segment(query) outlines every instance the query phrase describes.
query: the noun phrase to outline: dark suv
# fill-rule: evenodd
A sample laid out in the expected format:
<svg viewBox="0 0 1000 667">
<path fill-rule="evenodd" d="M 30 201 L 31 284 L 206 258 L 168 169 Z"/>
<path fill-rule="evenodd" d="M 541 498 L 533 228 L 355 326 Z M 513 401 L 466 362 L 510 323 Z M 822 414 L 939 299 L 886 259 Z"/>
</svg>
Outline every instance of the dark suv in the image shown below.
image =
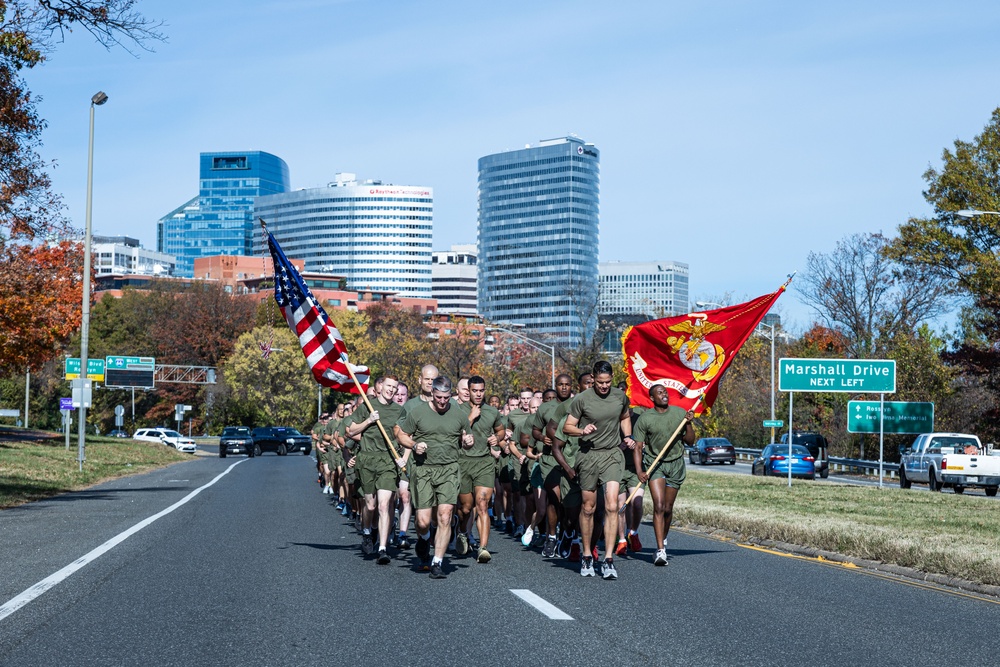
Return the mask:
<svg viewBox="0 0 1000 667">
<path fill-rule="evenodd" d="M 254 447 L 254 453 L 258 455 L 268 451 L 277 453 L 281 457 L 290 452 L 300 451 L 305 455 L 310 455 L 312 447 L 312 438 L 308 435 L 304 435 L 294 428 L 288 427 L 262 427 L 253 429 L 252 436 Z"/>
<path fill-rule="evenodd" d="M 815 459 L 815 473 L 825 480 L 829 476 L 829 471 L 828 443 L 824 436 L 817 432 L 805 431 L 794 431 L 792 443 L 805 446 L 809 451 L 810 455 Z M 788 444 L 788 434 L 786 433 L 781 435 L 780 442 Z"/>
<path fill-rule="evenodd" d="M 254 443 L 252 438 L 250 429 L 247 427 L 225 427 L 220 438 L 219 449 L 219 454 L 220 458 L 224 458 L 229 454 L 245 454 L 249 457 L 254 457 Z"/>
</svg>

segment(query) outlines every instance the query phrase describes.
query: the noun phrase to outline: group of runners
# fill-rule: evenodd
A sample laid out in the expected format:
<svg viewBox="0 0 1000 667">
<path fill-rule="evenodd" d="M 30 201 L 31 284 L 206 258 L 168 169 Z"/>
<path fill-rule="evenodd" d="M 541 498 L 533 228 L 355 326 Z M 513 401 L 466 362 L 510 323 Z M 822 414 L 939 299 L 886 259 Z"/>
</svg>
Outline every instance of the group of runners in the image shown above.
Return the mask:
<svg viewBox="0 0 1000 667">
<path fill-rule="evenodd" d="M 359 398 L 338 406 L 334 414 L 321 416 L 313 431 L 322 492 L 333 495 L 342 514 L 353 518 L 361 528 L 361 551 L 383 565 L 391 562 L 387 549 L 413 549 L 431 578 L 444 578 L 443 563 L 449 547 L 459 556 L 474 553 L 478 563 L 490 563 L 490 531 L 510 533 L 526 547 L 541 547 L 542 556 L 579 562 L 581 576 L 602 578 L 617 579 L 614 557 L 641 550 L 638 529 L 643 516 L 643 489 L 647 485 L 652 499 L 656 566 L 669 564 L 665 548 L 675 497 L 685 478 L 684 444 L 694 444 L 693 414 L 671 404 L 665 387 L 654 384 L 649 393 L 653 409 L 632 408 L 623 389 L 612 385 L 613 368 L 601 360 L 575 381 L 567 373 L 555 377 L 555 387 L 540 392 L 527 388 L 503 402 L 498 395 L 489 395 L 485 380 L 480 375 L 459 379 L 455 386 L 431 364 L 421 368 L 419 393 L 412 397 L 408 387 L 393 376 L 380 377 L 369 389 L 368 405 Z M 412 517 L 416 541 L 412 546 L 407 534 Z M 602 534 L 605 547 L 602 560 L 597 548 Z M 634 491 L 629 507 L 619 510 Z"/>
</svg>

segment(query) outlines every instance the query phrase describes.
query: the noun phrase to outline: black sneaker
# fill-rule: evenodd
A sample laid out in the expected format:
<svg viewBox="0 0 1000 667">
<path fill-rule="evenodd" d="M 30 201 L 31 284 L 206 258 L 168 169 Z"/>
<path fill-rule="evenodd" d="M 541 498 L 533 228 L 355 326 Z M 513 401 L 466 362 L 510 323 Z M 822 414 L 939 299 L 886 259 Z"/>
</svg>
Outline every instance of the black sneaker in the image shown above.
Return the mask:
<svg viewBox="0 0 1000 667">
<path fill-rule="evenodd" d="M 362 551 L 365 555 L 371 555 L 375 549 L 373 539 L 371 534 L 365 534 L 362 538 L 362 543 L 361 547 Z"/>
<path fill-rule="evenodd" d="M 380 549 L 378 554 L 377 563 L 380 565 L 386 565 L 390 563 L 392 559 L 388 555 L 385 549 Z"/>
<path fill-rule="evenodd" d="M 415 548 L 415 552 L 419 559 L 425 562 L 430 560 L 430 542 L 422 537 L 418 536 Z"/>
<path fill-rule="evenodd" d="M 397 545 L 400 550 L 408 550 L 411 548 L 411 544 L 406 534 L 399 534 Z"/>
<path fill-rule="evenodd" d="M 430 568 L 430 578 L 435 579 L 442 579 L 447 577 L 443 572 L 441 563 L 433 563 Z"/>
<path fill-rule="evenodd" d="M 557 538 L 553 536 L 548 536 L 545 541 L 545 543 L 542 552 L 543 557 L 547 558 L 551 558 L 555 556 L 556 552 L 557 542 Z"/>
</svg>

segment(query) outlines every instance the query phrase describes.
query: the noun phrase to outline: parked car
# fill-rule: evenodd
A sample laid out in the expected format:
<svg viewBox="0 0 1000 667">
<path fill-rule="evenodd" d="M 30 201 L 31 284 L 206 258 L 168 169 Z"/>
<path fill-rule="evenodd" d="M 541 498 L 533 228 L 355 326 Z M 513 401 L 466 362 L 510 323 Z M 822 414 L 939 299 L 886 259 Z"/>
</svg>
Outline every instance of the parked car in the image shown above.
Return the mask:
<svg viewBox="0 0 1000 667">
<path fill-rule="evenodd" d="M 735 447 L 725 438 L 711 437 L 698 439 L 689 452 L 689 460 L 691 464 L 726 463 L 734 465 L 736 461 Z"/>
<path fill-rule="evenodd" d="M 808 449 L 810 454 L 814 459 L 816 472 L 821 478 L 826 479 L 829 474 L 829 464 L 828 445 L 827 441 L 823 435 L 819 433 L 810 431 L 799 431 L 795 430 L 793 434 L 793 438 L 792 443 L 804 446 Z M 780 443 L 788 444 L 788 433 L 781 434 Z"/>
<path fill-rule="evenodd" d="M 300 451 L 305 455 L 310 455 L 312 447 L 312 440 L 310 435 L 304 435 L 294 428 L 288 427 L 260 427 L 253 429 L 252 434 L 255 455 L 260 455 L 264 452 L 270 451 L 282 456 L 288 453 Z"/>
<path fill-rule="evenodd" d="M 789 444 L 771 443 L 764 448 L 761 453 L 752 463 L 752 475 L 775 476 L 787 476 L 790 462 L 792 477 L 800 477 L 812 480 L 815 479 L 816 474 L 814 458 L 806 447 L 801 445 L 791 445 L 791 451 L 792 457 L 789 463 Z"/>
<path fill-rule="evenodd" d="M 939 491 L 946 486 L 951 486 L 956 494 L 962 494 L 967 487 L 983 488 L 987 496 L 996 496 L 1000 487 L 1000 456 L 995 455 L 975 435 L 955 433 L 931 433 L 918 435 L 912 446 L 900 448 L 901 459 L 899 471 L 901 489 L 909 489 L 912 483 L 927 483 L 930 491 Z"/>
<path fill-rule="evenodd" d="M 128 433 L 124 431 L 119 429 L 115 429 L 108 433 L 108 437 L 123 438 L 129 438 Z"/>
<path fill-rule="evenodd" d="M 247 427 L 225 427 L 220 438 L 219 449 L 219 458 L 226 458 L 227 454 L 245 454 L 249 457 L 254 457 L 254 443 L 250 429 Z"/>
<path fill-rule="evenodd" d="M 153 442 L 159 442 L 173 447 L 180 451 L 189 453 L 193 453 L 197 451 L 196 443 L 191 439 L 172 429 L 160 428 L 151 428 L 147 429 L 140 429 L 133 435 L 133 439 L 137 440 Z"/>
</svg>

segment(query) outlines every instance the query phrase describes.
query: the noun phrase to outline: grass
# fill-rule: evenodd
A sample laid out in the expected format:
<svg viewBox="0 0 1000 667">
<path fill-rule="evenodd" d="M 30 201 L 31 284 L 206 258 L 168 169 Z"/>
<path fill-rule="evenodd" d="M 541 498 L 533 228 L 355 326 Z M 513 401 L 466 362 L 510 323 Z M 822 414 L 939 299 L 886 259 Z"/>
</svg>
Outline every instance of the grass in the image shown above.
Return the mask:
<svg viewBox="0 0 1000 667">
<path fill-rule="evenodd" d="M 688 476 L 675 504 L 675 524 L 711 527 L 730 531 L 747 540 L 755 538 L 780 541 L 946 575 L 984 584 L 1000 585 L 1000 507 L 995 499 L 978 496 L 946 494 L 817 482 L 795 481 L 789 489 L 786 480 L 720 473 L 688 467 Z M 647 512 L 652 512 L 647 493 Z"/>
<path fill-rule="evenodd" d="M 0 429 L 0 510 L 71 491 L 83 489 L 104 481 L 147 471 L 179 461 L 190 460 L 191 455 L 179 452 L 162 444 L 93 436 L 86 437 L 86 457 L 82 473 L 79 469 L 76 434 L 71 437 L 70 450 L 66 450 L 63 436 L 54 433 L 28 432 Z"/>
</svg>

